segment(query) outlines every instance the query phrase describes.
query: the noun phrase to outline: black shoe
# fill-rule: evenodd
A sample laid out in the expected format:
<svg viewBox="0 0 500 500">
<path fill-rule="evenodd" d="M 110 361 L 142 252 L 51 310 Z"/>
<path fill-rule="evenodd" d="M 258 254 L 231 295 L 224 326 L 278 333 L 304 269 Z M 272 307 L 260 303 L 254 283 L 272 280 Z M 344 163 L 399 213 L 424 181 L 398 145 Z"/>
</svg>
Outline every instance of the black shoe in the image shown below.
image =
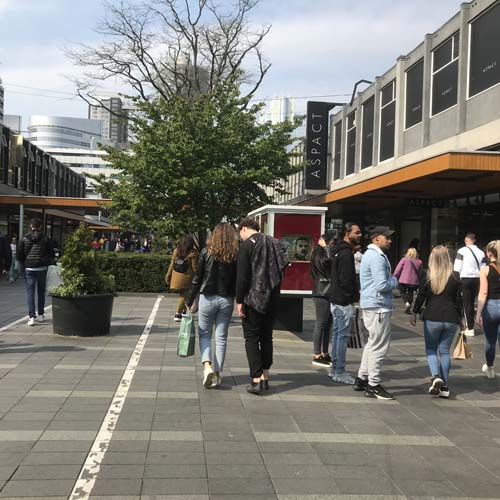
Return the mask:
<svg viewBox="0 0 500 500">
<path fill-rule="evenodd" d="M 246 389 L 248 393 L 258 395 L 262 395 L 263 391 L 263 388 L 261 382 L 256 383 L 252 382 L 250 382 Z"/>
<path fill-rule="evenodd" d="M 327 353 L 325 356 L 322 357 L 330 364 L 331 367 L 332 361 L 331 355 Z"/>
<path fill-rule="evenodd" d="M 331 360 L 330 362 L 326 359 L 327 358 L 322 356 L 318 358 L 313 358 L 312 363 L 314 366 L 325 367 L 330 367 L 331 365 Z"/>
<path fill-rule="evenodd" d="M 356 377 L 354 383 L 353 387 L 355 391 L 365 391 L 367 387 L 368 383 L 368 381 L 360 378 L 361 377 Z"/>
<path fill-rule="evenodd" d="M 269 380 L 261 380 L 260 384 L 263 390 L 269 390 Z"/>
<path fill-rule="evenodd" d="M 174 321 L 176 322 L 180 322 L 182 319 L 182 314 L 176 313 L 174 317 Z"/>
<path fill-rule="evenodd" d="M 444 385 L 444 382 L 441 377 L 437 376 L 436 376 L 431 379 L 432 384 L 428 391 L 430 395 L 439 395 Z"/>
<path fill-rule="evenodd" d="M 383 400 L 393 400 L 397 398 L 388 392 L 379 384 L 375 386 L 371 386 L 370 384 L 367 384 L 365 392 L 365 397 L 375 398 Z"/>
</svg>

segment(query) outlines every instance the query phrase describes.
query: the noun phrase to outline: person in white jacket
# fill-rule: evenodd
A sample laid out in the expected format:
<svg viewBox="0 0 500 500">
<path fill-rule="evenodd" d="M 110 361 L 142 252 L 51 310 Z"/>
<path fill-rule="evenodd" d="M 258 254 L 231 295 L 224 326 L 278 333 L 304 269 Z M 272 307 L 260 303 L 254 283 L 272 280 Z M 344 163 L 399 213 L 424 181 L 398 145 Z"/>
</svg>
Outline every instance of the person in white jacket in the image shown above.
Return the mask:
<svg viewBox="0 0 500 500">
<path fill-rule="evenodd" d="M 484 252 L 476 246 L 476 235 L 471 232 L 466 234 L 464 240 L 465 246 L 459 249 L 456 256 L 454 264 L 454 271 L 458 272 L 463 283 L 463 303 L 466 320 L 466 326 L 465 335 L 474 337 L 475 303 L 479 290 L 480 278 L 480 269 L 486 265 L 486 258 Z"/>
</svg>

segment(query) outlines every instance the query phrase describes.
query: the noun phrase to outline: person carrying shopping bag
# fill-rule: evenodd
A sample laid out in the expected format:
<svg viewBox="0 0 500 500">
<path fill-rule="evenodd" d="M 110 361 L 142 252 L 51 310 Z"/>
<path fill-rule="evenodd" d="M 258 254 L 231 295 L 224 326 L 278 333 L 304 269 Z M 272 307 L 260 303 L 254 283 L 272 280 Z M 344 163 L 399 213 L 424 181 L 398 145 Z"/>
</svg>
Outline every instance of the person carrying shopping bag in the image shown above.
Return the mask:
<svg viewBox="0 0 500 500">
<path fill-rule="evenodd" d="M 422 316 L 424 323 L 424 334 L 426 355 L 431 374 L 431 385 L 428 390 L 429 394 L 446 398 L 450 396 L 449 383 L 449 375 L 451 364 L 450 349 L 459 325 L 464 329 L 466 328 L 463 311 L 462 294 L 462 282 L 458 273 L 453 271 L 453 265 L 449 256 L 448 249 L 441 244 L 433 248 L 429 258 L 429 269 L 427 279 L 419 291 L 413 310 L 413 315 L 410 321 L 411 325 L 416 326 L 417 316 L 425 305 Z"/>
<path fill-rule="evenodd" d="M 198 328 L 201 359 L 204 366 L 203 383 L 205 388 L 218 387 L 221 383 L 221 375 L 225 359 L 229 324 L 233 312 L 236 281 L 236 266 L 239 243 L 235 229 L 229 223 L 221 223 L 216 226 L 206 247 L 201 251 L 186 306 L 190 309 L 199 293 L 198 318 Z M 212 353 L 212 330 L 215 325 L 215 348 Z"/>
</svg>

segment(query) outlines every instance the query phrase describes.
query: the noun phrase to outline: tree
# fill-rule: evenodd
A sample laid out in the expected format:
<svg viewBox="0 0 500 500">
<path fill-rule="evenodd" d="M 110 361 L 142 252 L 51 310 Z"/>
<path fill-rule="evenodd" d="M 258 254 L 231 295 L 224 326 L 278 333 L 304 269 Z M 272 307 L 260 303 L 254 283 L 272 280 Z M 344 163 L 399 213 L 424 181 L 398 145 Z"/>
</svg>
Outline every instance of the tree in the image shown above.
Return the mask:
<svg viewBox="0 0 500 500">
<path fill-rule="evenodd" d="M 256 207 L 272 202 L 264 189 L 271 186 L 279 193 L 285 192 L 282 180 L 302 167 L 291 166 L 287 147 L 291 142 L 291 134 L 298 122 L 287 121 L 277 125 L 256 123 L 261 105 L 248 106 L 248 98 L 240 96 L 237 82 L 226 81 L 210 92 L 200 94 L 189 99 L 182 95 L 174 96 L 167 101 L 162 98 L 137 103 L 141 118 L 137 118 L 133 126 L 136 141 L 129 152 L 108 148 L 110 162 L 123 173 L 118 183 L 104 186 L 110 191 L 115 212 L 112 220 L 122 226 L 141 230 L 151 229 L 172 236 L 213 227 L 222 220 L 236 221 Z"/>
</svg>

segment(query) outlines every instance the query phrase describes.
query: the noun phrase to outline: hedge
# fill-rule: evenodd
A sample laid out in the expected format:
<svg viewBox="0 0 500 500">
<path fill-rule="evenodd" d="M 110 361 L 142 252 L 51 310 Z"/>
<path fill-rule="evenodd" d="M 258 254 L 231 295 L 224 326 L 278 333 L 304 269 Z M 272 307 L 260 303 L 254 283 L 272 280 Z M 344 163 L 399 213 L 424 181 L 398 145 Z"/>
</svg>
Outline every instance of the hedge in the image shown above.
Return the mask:
<svg viewBox="0 0 500 500">
<path fill-rule="evenodd" d="M 146 292 L 155 293 L 167 291 L 168 288 L 165 283 L 165 275 L 170 262 L 170 256 L 165 254 L 155 253 L 146 254 L 119 252 L 95 252 L 99 263 L 99 268 L 114 275 L 117 292 Z"/>
</svg>

